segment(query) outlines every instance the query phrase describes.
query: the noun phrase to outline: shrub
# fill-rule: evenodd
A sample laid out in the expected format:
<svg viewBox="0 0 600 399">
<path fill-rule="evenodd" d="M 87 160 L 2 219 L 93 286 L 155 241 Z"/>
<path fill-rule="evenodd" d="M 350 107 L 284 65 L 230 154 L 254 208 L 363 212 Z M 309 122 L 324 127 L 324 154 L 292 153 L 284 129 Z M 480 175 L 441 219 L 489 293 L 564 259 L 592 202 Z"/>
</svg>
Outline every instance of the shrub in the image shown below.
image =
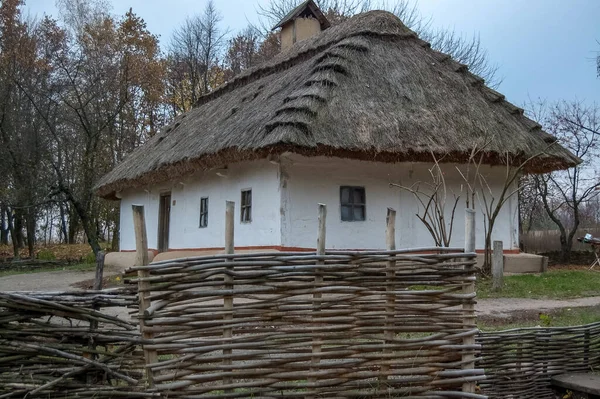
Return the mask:
<svg viewBox="0 0 600 399">
<path fill-rule="evenodd" d="M 39 260 L 50 261 L 56 260 L 56 256 L 55 255 L 51 250 L 47 249 L 43 249 L 38 252 L 37 257 Z"/>
<path fill-rule="evenodd" d="M 94 253 L 92 252 L 91 252 L 85 257 L 84 262 L 84 263 L 91 264 L 96 262 L 96 257 Z"/>
</svg>

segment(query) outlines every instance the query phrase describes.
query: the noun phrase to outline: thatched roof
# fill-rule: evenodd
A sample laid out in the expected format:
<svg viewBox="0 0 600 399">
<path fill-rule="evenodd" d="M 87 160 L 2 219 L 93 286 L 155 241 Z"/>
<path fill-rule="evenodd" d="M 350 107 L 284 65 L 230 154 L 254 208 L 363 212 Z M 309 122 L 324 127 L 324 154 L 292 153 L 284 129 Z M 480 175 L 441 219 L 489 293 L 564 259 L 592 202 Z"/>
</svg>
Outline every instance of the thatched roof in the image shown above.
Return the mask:
<svg viewBox="0 0 600 399">
<path fill-rule="evenodd" d="M 560 145 L 535 122 L 523 116 L 523 110 L 504 100 L 503 95 L 485 86 L 482 79 L 468 72 L 467 67 L 432 49 L 389 12 L 372 11 L 354 17 L 342 24 L 330 28 L 315 37 L 299 42 L 270 61 L 243 73 L 210 94 L 202 97 L 194 109 L 180 116 L 147 143 L 135 151 L 96 184 L 97 195 L 109 198 L 121 190 L 178 178 L 198 170 L 220 167 L 232 162 L 264 158 L 271 154 L 290 152 L 311 156 L 323 155 L 386 162 L 417 161 L 431 162 L 431 151 L 443 157 L 443 162 L 464 162 L 474 146 L 487 142 L 485 164 L 501 164 L 508 153 L 516 163 L 539 153 L 545 152 L 527 165 L 526 172 L 540 173 L 573 166 L 580 161 Z"/>
<path fill-rule="evenodd" d="M 322 12 L 313 0 L 306 0 L 293 9 L 287 14 L 282 19 L 277 25 L 272 28 L 272 30 L 283 27 L 285 25 L 289 22 L 299 17 L 303 16 L 303 14 L 308 12 L 314 16 L 319 22 L 322 30 L 324 30 L 330 27 L 330 23 Z"/>
</svg>

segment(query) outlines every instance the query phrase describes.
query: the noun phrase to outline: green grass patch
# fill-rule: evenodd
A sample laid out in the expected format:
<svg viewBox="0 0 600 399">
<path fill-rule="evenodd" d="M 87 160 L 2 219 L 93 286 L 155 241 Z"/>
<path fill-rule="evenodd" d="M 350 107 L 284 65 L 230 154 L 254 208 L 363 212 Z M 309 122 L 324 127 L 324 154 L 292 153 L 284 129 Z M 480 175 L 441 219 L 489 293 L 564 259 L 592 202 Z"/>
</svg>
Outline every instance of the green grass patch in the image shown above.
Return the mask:
<svg viewBox="0 0 600 399">
<path fill-rule="evenodd" d="M 600 322 L 600 306 L 594 306 L 592 307 L 584 307 L 566 308 L 555 310 L 549 313 L 531 314 L 531 317 L 524 317 L 515 319 L 511 319 L 504 323 L 490 322 L 486 318 L 478 320 L 478 327 L 483 331 L 496 331 L 516 328 L 537 327 L 562 327 L 582 325 Z"/>
<path fill-rule="evenodd" d="M 547 272 L 540 275 L 526 275 L 504 276 L 504 289 L 497 291 L 492 290 L 491 283 L 491 279 L 480 279 L 477 284 L 477 294 L 478 298 L 524 298 L 547 299 L 557 299 L 581 297 L 596 296 L 600 296 L 600 272 L 585 270 L 557 270 Z"/>
<path fill-rule="evenodd" d="M 32 269 L 22 268 L 11 270 L 0 271 L 0 278 L 7 276 L 23 274 L 31 274 L 44 272 L 65 271 L 83 272 L 84 271 L 94 271 L 96 267 L 96 264 L 82 263 L 78 264 L 69 265 L 58 267 L 38 268 Z"/>
</svg>

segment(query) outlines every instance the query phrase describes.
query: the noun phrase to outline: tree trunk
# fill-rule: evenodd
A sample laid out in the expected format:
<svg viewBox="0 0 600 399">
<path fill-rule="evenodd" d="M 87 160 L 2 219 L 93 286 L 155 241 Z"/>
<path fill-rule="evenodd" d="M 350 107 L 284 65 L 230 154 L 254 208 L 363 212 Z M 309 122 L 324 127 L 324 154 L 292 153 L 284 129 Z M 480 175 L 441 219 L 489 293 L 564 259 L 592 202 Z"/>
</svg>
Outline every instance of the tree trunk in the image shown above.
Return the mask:
<svg viewBox="0 0 600 399">
<path fill-rule="evenodd" d="M 561 228 L 560 233 L 560 243 L 561 253 L 560 258 L 563 263 L 567 264 L 570 262 L 572 243 L 572 241 L 569 241 L 565 230 Z"/>
<path fill-rule="evenodd" d="M 35 212 L 33 208 L 28 208 L 27 213 L 26 221 L 27 243 L 29 255 L 30 260 L 35 258 L 35 237 L 36 223 Z"/>
<path fill-rule="evenodd" d="M 20 257 L 18 243 L 15 230 L 14 228 L 13 217 L 9 208 L 7 207 L 5 211 L 7 218 L 7 226 L 9 230 L 11 236 L 11 240 L 13 245 L 13 255 L 14 259 L 19 259 Z"/>
<path fill-rule="evenodd" d="M 9 231 L 7 217 L 6 219 L 7 212 L 7 208 L 5 205 L 1 205 L 3 206 L 0 206 L 0 245 L 8 245 Z"/>
<path fill-rule="evenodd" d="M 120 212 L 115 212 L 115 216 L 113 230 L 111 248 L 114 251 L 119 251 L 120 235 Z"/>
<path fill-rule="evenodd" d="M 72 244 L 76 243 L 76 236 L 79 229 L 79 219 L 78 215 L 73 206 L 71 206 L 69 210 L 68 236 L 67 244 Z"/>
<path fill-rule="evenodd" d="M 67 231 L 67 225 L 65 212 L 64 208 L 64 204 L 61 202 L 59 203 L 60 217 L 60 229 L 65 244 L 69 244 L 69 237 Z"/>
<path fill-rule="evenodd" d="M 12 235 L 14 241 L 19 249 L 24 248 L 24 243 L 25 241 L 23 231 L 23 217 L 21 212 L 16 211 L 13 218 L 13 223 L 14 235 Z"/>
</svg>

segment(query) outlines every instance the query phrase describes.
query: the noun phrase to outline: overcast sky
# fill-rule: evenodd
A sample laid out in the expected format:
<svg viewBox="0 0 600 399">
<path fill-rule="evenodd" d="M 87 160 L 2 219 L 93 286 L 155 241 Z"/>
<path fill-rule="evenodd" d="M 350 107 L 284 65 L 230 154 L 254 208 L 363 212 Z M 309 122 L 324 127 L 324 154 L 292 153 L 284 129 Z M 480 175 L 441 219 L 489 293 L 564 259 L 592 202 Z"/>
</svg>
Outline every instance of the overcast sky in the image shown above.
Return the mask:
<svg viewBox="0 0 600 399">
<path fill-rule="evenodd" d="M 504 79 L 498 90 L 505 94 L 508 100 L 521 106 L 529 97 L 533 99 L 541 98 L 551 101 L 566 99 L 600 103 L 600 79 L 596 78 L 595 56 L 600 49 L 600 0 L 420 0 L 418 7 L 423 15 L 431 18 L 433 27 L 452 28 L 467 35 L 478 33 L 491 61 L 499 65 L 499 73 Z M 207 0 L 110 0 L 113 6 L 113 13 L 123 15 L 130 7 L 147 22 L 149 30 L 159 35 L 163 44 L 167 42 L 174 27 L 178 26 L 187 16 L 201 12 Z M 223 15 L 223 25 L 233 32 L 243 29 L 249 21 L 257 22 L 256 8 L 258 4 L 265 4 L 270 0 L 215 0 L 216 5 Z M 54 0 L 26 0 L 26 8 L 31 15 L 56 14 Z"/>
</svg>

